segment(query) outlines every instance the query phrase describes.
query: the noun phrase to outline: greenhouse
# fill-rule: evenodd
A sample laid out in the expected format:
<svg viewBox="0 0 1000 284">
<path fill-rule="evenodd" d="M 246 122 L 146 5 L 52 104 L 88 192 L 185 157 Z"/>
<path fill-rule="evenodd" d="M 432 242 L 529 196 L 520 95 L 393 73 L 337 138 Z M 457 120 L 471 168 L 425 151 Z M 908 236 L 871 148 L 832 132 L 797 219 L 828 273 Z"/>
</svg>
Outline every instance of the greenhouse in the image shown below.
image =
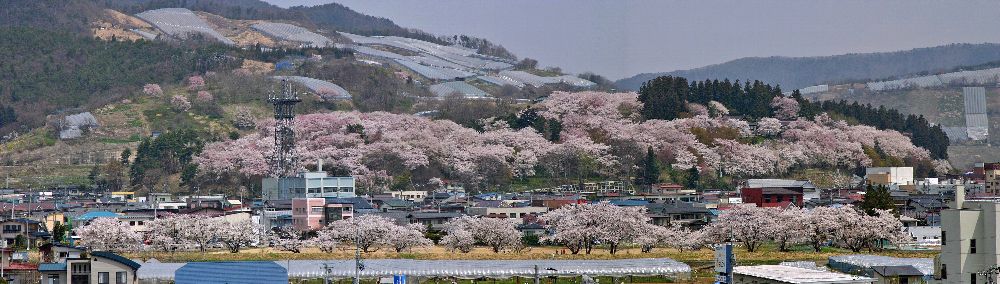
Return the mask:
<svg viewBox="0 0 1000 284">
<path fill-rule="evenodd" d="M 547 277 L 612 276 L 616 277 L 637 276 L 656 276 L 685 279 L 690 277 L 691 268 L 686 264 L 665 258 L 648 258 L 644 259 L 599 260 L 421 260 L 399 259 L 376 259 L 364 261 L 365 269 L 360 273 L 361 277 L 368 279 L 404 275 L 408 277 L 474 279 L 502 279 L 518 277 Z M 323 278 L 338 279 L 351 278 L 355 275 L 354 260 L 287 260 L 274 262 L 287 269 L 290 278 Z M 174 279 L 176 271 L 187 263 L 160 263 L 155 261 L 143 263 L 137 273 L 140 280 L 147 282 L 162 280 L 170 281 Z"/>
<path fill-rule="evenodd" d="M 872 275 L 872 267 L 881 266 L 912 266 L 924 274 L 923 279 L 931 279 L 933 276 L 933 259 L 929 258 L 903 258 L 872 255 L 843 255 L 841 256 L 833 256 L 829 257 L 828 266 L 835 270 L 846 273 L 855 274 Z"/>
</svg>

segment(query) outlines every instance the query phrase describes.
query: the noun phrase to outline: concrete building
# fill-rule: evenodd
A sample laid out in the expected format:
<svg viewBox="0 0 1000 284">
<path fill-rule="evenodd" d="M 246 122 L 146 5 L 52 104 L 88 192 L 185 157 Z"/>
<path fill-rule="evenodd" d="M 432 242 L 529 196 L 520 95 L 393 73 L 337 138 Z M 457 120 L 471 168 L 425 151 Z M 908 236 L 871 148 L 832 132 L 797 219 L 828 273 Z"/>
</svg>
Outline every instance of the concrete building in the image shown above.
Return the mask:
<svg viewBox="0 0 1000 284">
<path fill-rule="evenodd" d="M 1000 195 L 1000 163 L 985 163 L 983 166 L 984 181 L 985 187 L 985 194 L 997 196 Z"/>
<path fill-rule="evenodd" d="M 809 181 L 790 180 L 778 179 L 749 179 L 741 186 L 740 191 L 742 202 L 755 204 L 759 207 L 784 207 L 792 204 L 800 208 L 803 206 L 804 194 L 810 191 L 816 191 L 816 187 Z"/>
<path fill-rule="evenodd" d="M 422 202 L 426 199 L 428 195 L 427 191 L 393 191 L 388 193 L 394 198 L 412 201 L 417 203 Z"/>
<path fill-rule="evenodd" d="M 316 172 L 306 172 L 300 173 L 297 177 L 277 178 L 266 178 L 262 180 L 263 200 L 274 200 L 304 198 L 319 198 L 323 197 L 342 198 L 348 198 L 355 197 L 355 181 L 354 177 L 329 177 L 327 173 L 322 171 L 322 165 L 320 165 L 320 170 Z"/>
<path fill-rule="evenodd" d="M 354 216 L 356 212 L 370 212 L 374 211 L 370 203 L 361 198 L 298 198 L 292 200 L 292 224 L 295 229 L 304 231 L 317 230 L 322 228 L 334 221 L 350 218 Z"/>
<path fill-rule="evenodd" d="M 466 214 L 474 216 L 482 216 L 492 218 L 510 218 L 519 220 L 524 217 L 530 214 L 535 214 L 540 215 L 546 213 L 549 209 L 546 207 L 467 207 Z"/>
<path fill-rule="evenodd" d="M 776 284 L 780 283 L 799 284 L 868 284 L 873 283 L 877 280 L 871 278 L 834 272 L 780 265 L 760 265 L 756 266 L 738 266 L 733 268 L 733 283 L 738 284 Z"/>
<path fill-rule="evenodd" d="M 949 209 L 942 210 L 941 239 L 942 246 L 941 253 L 935 263 L 935 278 L 941 280 L 940 283 L 988 283 L 986 277 L 976 274 L 1000 264 L 1000 255 L 998 251 L 1000 241 L 997 237 L 1000 233 L 1000 198 L 965 200 L 965 191 L 956 191 L 955 201 L 951 205 Z"/>
<path fill-rule="evenodd" d="M 914 174 L 913 167 L 872 167 L 870 168 L 866 168 L 866 178 L 870 183 L 878 185 L 907 185 L 914 184 Z"/>
</svg>

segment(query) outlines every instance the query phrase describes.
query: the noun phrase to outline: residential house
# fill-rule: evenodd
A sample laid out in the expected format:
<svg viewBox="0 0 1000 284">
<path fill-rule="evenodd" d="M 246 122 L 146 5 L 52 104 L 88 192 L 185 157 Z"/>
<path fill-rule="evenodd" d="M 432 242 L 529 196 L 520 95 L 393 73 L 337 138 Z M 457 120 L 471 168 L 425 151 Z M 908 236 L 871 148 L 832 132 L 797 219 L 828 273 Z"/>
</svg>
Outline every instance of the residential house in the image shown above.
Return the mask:
<svg viewBox="0 0 1000 284">
<path fill-rule="evenodd" d="M 995 196 L 1000 195 L 1000 163 L 986 163 L 983 165 L 983 169 L 985 188 L 986 193 Z"/>
<path fill-rule="evenodd" d="M 418 203 L 423 202 L 428 196 L 428 191 L 393 191 L 389 193 L 392 197 Z"/>
<path fill-rule="evenodd" d="M 548 211 L 548 207 L 542 207 L 526 206 L 524 207 L 470 207 L 466 208 L 466 214 L 474 216 L 482 216 L 492 218 L 508 218 L 520 220 L 519 218 L 523 218 L 530 214 L 534 214 L 541 215 Z"/>
<path fill-rule="evenodd" d="M 650 221 L 654 224 L 667 227 L 675 225 L 679 225 L 697 229 L 707 224 L 710 220 L 711 215 L 710 210 L 702 205 L 686 202 L 666 202 L 662 203 L 653 203 L 646 205 L 647 209 L 647 214 L 652 220 Z"/>
<path fill-rule="evenodd" d="M 948 208 L 942 197 L 925 195 L 923 196 L 912 196 L 908 201 L 902 211 L 902 215 L 911 217 L 922 221 L 927 225 L 939 225 L 937 221 L 941 211 Z"/>
<path fill-rule="evenodd" d="M 42 222 L 24 218 L 17 218 L 15 219 L 10 219 L 0 222 L 3 229 L 0 238 L 3 238 L 9 246 L 15 245 L 18 236 L 23 236 L 27 243 L 23 244 L 28 248 L 34 248 L 43 241 L 48 239 L 52 236 L 47 230 Z"/>
<path fill-rule="evenodd" d="M 516 227 L 521 233 L 522 235 L 527 236 L 544 236 L 547 232 L 546 227 L 540 224 L 536 223 L 527 223 L 525 224 L 521 224 Z"/>
<path fill-rule="evenodd" d="M 899 266 L 872 266 L 871 269 L 877 284 L 913 284 L 924 283 L 923 277 L 923 273 L 913 266 L 907 265 L 903 265 Z"/>
<path fill-rule="evenodd" d="M 550 210 L 554 210 L 562 207 L 567 205 L 576 204 L 586 204 L 587 200 L 580 195 L 576 195 L 556 196 L 531 196 L 530 201 L 530 206 L 541 207 L 546 207 Z"/>
<path fill-rule="evenodd" d="M 64 262 L 52 263 L 43 263 L 39 265 L 38 271 L 41 275 L 41 282 L 47 284 L 87 284 L 91 283 L 98 284 L 129 284 L 138 283 L 137 273 L 140 264 L 122 256 L 108 252 L 93 252 L 77 258 L 67 258 Z"/>
<path fill-rule="evenodd" d="M 979 273 L 1000 265 L 1000 260 L 997 256 L 1000 248 L 1000 239 L 997 238 L 1000 221 L 1000 199 L 994 198 L 965 200 L 965 191 L 956 191 L 955 201 L 951 203 L 949 208 L 941 211 L 941 254 L 935 260 L 935 270 L 933 274 L 938 283 L 947 284 L 956 283 L 989 283 L 987 279 Z"/>
<path fill-rule="evenodd" d="M 408 215 L 409 223 L 417 224 L 415 223 L 423 224 L 424 226 L 428 226 L 434 229 L 442 229 L 442 225 L 454 218 L 458 217 L 463 216 L 463 214 L 454 212 L 413 212 Z"/>
<path fill-rule="evenodd" d="M 803 207 L 803 196 L 806 191 L 815 191 L 816 187 L 809 181 L 774 179 L 749 179 L 741 186 L 740 191 L 742 202 L 755 204 L 760 207 L 785 207 L 791 204 L 799 207 Z"/>
</svg>

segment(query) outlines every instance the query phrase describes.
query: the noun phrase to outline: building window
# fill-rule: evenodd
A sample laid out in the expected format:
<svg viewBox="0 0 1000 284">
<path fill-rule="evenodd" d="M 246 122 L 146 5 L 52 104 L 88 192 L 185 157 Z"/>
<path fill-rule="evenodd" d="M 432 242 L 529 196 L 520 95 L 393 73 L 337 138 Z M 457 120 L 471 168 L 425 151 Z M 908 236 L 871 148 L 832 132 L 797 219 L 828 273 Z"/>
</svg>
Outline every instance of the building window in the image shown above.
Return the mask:
<svg viewBox="0 0 1000 284">
<path fill-rule="evenodd" d="M 946 244 L 946 233 L 947 232 L 943 231 L 941 233 L 941 242 L 942 246 Z"/>
<path fill-rule="evenodd" d="M 976 273 L 972 273 L 970 274 L 971 276 L 971 280 L 970 284 L 971 283 L 975 284 L 977 281 L 976 277 Z"/>
<path fill-rule="evenodd" d="M 314 213 L 319 214 L 323 213 L 323 207 L 318 206 L 315 206 L 311 207 L 311 213 Z"/>
<path fill-rule="evenodd" d="M 947 268 L 946 264 L 941 264 L 941 272 L 940 270 L 941 275 L 941 279 L 947 279 Z"/>
<path fill-rule="evenodd" d="M 98 275 L 98 284 L 110 284 L 109 273 L 110 272 L 99 272 Z"/>
<path fill-rule="evenodd" d="M 909 284 L 908 280 L 909 280 L 908 276 L 899 276 L 898 283 L 901 284 Z"/>
<path fill-rule="evenodd" d="M 975 254 L 976 252 L 976 240 L 974 239 L 970 239 L 969 252 L 971 254 Z"/>
<path fill-rule="evenodd" d="M 59 278 L 59 274 L 50 274 L 49 277 L 49 284 L 56 284 L 60 283 Z"/>
<path fill-rule="evenodd" d="M 116 272 L 116 284 L 127 284 L 127 273 L 123 271 L 119 271 L 121 272 Z M 906 284 L 908 283 L 904 283 L 902 284 Z"/>
</svg>

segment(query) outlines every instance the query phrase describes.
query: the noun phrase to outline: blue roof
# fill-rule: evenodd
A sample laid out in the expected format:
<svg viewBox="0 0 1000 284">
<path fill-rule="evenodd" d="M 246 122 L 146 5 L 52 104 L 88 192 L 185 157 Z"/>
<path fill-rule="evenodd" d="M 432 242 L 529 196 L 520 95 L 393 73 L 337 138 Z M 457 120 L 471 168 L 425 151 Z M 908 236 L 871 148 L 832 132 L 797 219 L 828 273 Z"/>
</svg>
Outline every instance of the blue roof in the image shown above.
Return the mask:
<svg viewBox="0 0 1000 284">
<path fill-rule="evenodd" d="M 128 266 L 134 270 L 138 270 L 141 265 L 138 263 L 115 253 L 99 251 L 91 252 L 91 256 L 94 256 L 108 259 Z"/>
<path fill-rule="evenodd" d="M 240 262 L 194 262 L 184 265 L 175 272 L 175 283 L 180 284 L 223 283 L 288 283 L 289 279 L 287 269 L 272 261 L 242 261 Z"/>
<path fill-rule="evenodd" d="M 644 200 L 613 200 L 609 202 L 609 203 L 613 205 L 620 206 L 645 206 L 650 203 L 649 202 Z"/>
<path fill-rule="evenodd" d="M 88 221 L 97 218 L 117 218 L 119 215 L 115 213 L 106 211 L 91 211 L 76 217 L 75 220 L 84 221 Z"/>
<path fill-rule="evenodd" d="M 67 267 L 65 263 L 40 263 L 38 269 L 38 271 L 42 272 L 51 271 L 66 271 Z"/>
</svg>

